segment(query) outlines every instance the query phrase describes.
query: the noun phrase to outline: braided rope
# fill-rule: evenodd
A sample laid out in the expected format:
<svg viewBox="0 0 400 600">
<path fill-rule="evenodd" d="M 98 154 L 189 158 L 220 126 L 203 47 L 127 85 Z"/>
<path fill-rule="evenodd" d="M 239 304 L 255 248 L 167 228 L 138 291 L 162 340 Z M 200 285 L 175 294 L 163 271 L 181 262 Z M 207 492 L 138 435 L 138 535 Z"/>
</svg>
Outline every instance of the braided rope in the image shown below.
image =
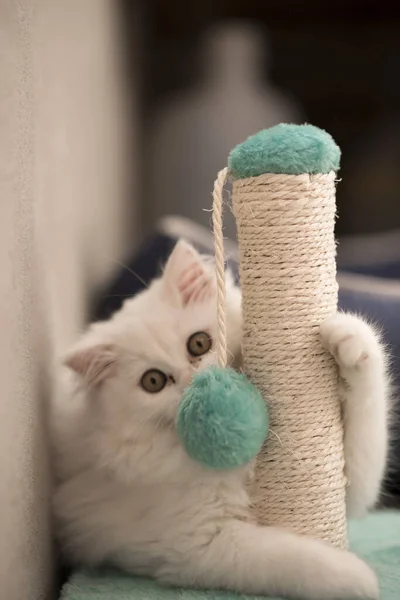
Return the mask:
<svg viewBox="0 0 400 600">
<path fill-rule="evenodd" d="M 234 182 L 232 199 L 238 230 L 240 262 L 240 277 L 243 295 L 243 346 L 244 370 L 262 394 L 269 407 L 271 435 L 258 457 L 253 500 L 258 521 L 262 525 L 279 525 L 328 541 L 338 546 L 346 546 L 345 485 L 343 447 L 343 428 L 337 384 L 337 369 L 333 359 L 323 348 L 319 333 L 319 325 L 337 310 L 337 292 L 334 230 L 335 212 L 335 176 L 334 172 L 324 175 L 287 175 L 267 174 Z"/>
<path fill-rule="evenodd" d="M 222 217 L 223 211 L 223 191 L 224 185 L 227 179 L 228 169 L 227 166 L 218 173 L 214 183 L 213 194 L 213 209 L 212 214 L 215 260 L 217 284 L 217 332 L 216 341 L 218 361 L 219 366 L 223 368 L 227 366 L 227 342 L 226 319 L 226 298 L 225 275 L 224 243 L 223 234 L 223 221 Z"/>
</svg>

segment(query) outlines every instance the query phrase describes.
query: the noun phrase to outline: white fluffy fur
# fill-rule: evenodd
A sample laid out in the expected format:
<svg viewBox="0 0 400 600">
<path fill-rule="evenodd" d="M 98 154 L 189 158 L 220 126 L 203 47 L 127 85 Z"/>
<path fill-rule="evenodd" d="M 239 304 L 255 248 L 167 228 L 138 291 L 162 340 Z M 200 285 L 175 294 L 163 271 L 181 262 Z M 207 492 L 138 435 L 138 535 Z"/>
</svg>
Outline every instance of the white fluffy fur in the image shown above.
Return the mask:
<svg viewBox="0 0 400 600">
<path fill-rule="evenodd" d="M 259 527 L 251 521 L 246 485 L 250 467 L 222 473 L 209 470 L 192 461 L 179 444 L 173 422 L 180 399 L 194 372 L 216 361 L 213 350 L 199 360 L 190 359 L 186 349 L 187 338 L 196 331 L 207 331 L 212 337 L 216 331 L 215 286 L 212 268 L 187 244 L 180 242 L 170 257 L 163 276 L 137 297 L 128 301 L 110 321 L 93 325 L 67 357 L 62 395 L 53 403 L 52 424 L 58 480 L 54 503 L 59 535 L 64 551 L 71 562 L 93 565 L 111 562 L 134 573 L 154 577 L 167 584 L 228 589 L 240 592 L 323 600 L 379 597 L 375 576 L 363 562 L 351 554 L 280 529 Z M 378 337 L 370 327 L 356 317 L 338 313 L 322 326 L 322 340 L 337 360 L 342 378 L 349 514 L 361 514 L 376 501 L 385 466 L 387 446 L 387 403 L 388 389 L 384 355 Z M 240 291 L 230 282 L 228 288 L 228 323 L 229 349 L 232 359 L 239 356 L 241 337 Z M 160 369 L 172 378 L 159 394 L 149 394 L 139 387 L 140 376 L 149 368 Z"/>
</svg>

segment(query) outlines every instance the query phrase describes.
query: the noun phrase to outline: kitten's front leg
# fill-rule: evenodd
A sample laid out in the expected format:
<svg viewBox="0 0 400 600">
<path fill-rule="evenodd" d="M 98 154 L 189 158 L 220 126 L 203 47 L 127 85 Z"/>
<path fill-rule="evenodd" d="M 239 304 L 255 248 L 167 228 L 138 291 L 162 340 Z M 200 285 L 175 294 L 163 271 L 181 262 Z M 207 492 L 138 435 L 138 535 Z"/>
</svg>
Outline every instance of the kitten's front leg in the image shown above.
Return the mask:
<svg viewBox="0 0 400 600">
<path fill-rule="evenodd" d="M 349 516 L 360 516 L 376 503 L 385 470 L 388 446 L 388 422 L 389 382 L 385 352 L 377 334 L 365 321 L 353 315 L 338 312 L 321 325 L 321 334 L 324 345 L 334 357 L 338 365 L 341 378 L 340 390 L 343 401 L 343 414 L 345 431 L 344 438 L 344 445 L 346 472 L 349 482 L 347 493 L 347 510 Z"/>
</svg>

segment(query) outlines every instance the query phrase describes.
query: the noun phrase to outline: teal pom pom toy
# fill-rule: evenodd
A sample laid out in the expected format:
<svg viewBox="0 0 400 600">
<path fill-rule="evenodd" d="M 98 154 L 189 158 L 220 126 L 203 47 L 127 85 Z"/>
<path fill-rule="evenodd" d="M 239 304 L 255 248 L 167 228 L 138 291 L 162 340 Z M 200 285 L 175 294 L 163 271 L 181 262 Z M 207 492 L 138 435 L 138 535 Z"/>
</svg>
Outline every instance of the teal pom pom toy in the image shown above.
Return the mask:
<svg viewBox="0 0 400 600">
<path fill-rule="evenodd" d="M 259 392 L 247 378 L 232 369 L 213 366 L 195 376 L 190 386 L 185 392 L 179 408 L 176 423 L 178 434 L 183 445 L 190 457 L 213 469 L 223 470 L 238 467 L 252 460 L 260 450 L 268 432 L 268 410 Z"/>
</svg>

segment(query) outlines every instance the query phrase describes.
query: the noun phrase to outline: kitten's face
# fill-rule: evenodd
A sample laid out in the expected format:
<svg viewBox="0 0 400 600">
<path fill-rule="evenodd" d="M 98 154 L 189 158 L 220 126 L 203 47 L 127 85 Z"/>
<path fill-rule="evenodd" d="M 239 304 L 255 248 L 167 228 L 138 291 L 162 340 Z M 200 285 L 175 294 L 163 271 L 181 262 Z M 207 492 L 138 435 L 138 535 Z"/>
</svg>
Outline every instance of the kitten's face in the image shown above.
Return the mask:
<svg viewBox="0 0 400 600">
<path fill-rule="evenodd" d="M 138 296 L 125 302 L 123 308 L 108 322 L 95 324 L 67 360 L 67 364 L 79 374 L 91 389 L 91 394 L 107 414 L 122 410 L 126 417 L 141 421 L 154 419 L 158 422 L 172 422 L 184 390 L 190 384 L 193 374 L 217 362 L 215 342 L 217 324 L 216 313 L 216 292 L 214 268 L 205 262 L 192 247 L 180 241 L 172 253 L 161 278 L 153 282 L 149 289 Z M 239 355 L 241 331 L 240 293 L 230 281 L 227 286 L 228 316 L 228 343 L 231 356 Z"/>
</svg>

